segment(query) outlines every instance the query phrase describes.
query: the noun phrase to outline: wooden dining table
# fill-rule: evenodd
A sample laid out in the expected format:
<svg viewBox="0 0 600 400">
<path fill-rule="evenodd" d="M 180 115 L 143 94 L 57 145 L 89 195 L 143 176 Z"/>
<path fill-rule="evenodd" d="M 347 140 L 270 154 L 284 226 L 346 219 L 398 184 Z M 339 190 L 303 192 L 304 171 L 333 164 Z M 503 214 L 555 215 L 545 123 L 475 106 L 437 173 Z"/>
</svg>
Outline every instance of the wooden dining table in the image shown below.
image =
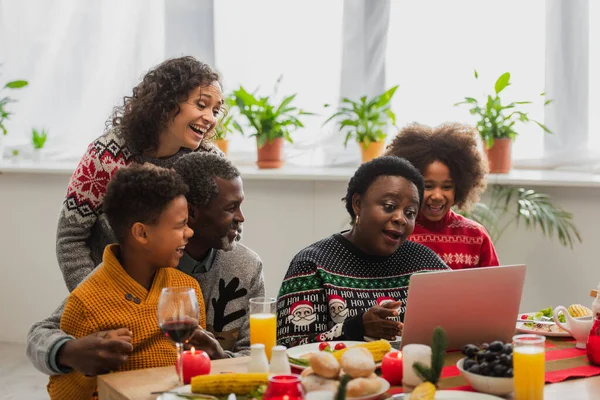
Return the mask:
<svg viewBox="0 0 600 400">
<path fill-rule="evenodd" d="M 107 374 L 98 377 L 99 400 L 149 400 L 156 399 L 157 395 L 150 395 L 155 391 L 167 391 L 178 386 L 174 367 L 163 367 Z M 592 377 L 579 379 L 572 379 L 557 383 L 546 384 L 544 391 L 544 400 L 568 399 L 585 400 L 600 399 L 600 375 Z M 248 357 L 243 357 L 211 361 L 211 374 L 217 374 L 225 372 L 247 372 Z M 466 385 L 465 379 L 461 375 L 441 379 L 439 385 L 441 390 Z M 459 352 L 450 352 L 445 355 L 445 366 L 455 365 L 458 360 L 464 356 Z M 557 362 L 546 362 L 546 370 L 550 371 L 554 368 L 560 368 Z M 562 343 L 559 339 L 547 338 L 549 342 L 559 345 Z M 513 399 L 509 395 L 506 399 Z"/>
</svg>

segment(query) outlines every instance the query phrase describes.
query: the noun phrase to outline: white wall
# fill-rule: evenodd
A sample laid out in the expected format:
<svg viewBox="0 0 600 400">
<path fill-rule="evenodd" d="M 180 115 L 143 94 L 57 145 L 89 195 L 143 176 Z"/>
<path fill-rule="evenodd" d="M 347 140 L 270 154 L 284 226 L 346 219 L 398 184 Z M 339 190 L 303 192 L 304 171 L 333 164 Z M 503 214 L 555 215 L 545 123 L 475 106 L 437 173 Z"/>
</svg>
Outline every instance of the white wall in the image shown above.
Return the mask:
<svg viewBox="0 0 600 400">
<path fill-rule="evenodd" d="M 67 294 L 56 260 L 54 247 L 57 217 L 69 178 L 68 174 L 45 174 L 5 173 L 0 175 L 0 316 L 3 328 L 0 332 L 0 341 L 23 342 L 32 323 L 49 315 Z M 340 199 L 345 195 L 346 183 L 338 181 L 262 180 L 254 178 L 244 180 L 246 199 L 243 208 L 246 218 L 244 242 L 263 258 L 268 295 L 275 296 L 290 260 L 297 251 L 316 240 L 344 228 L 348 218 Z M 501 263 L 527 263 L 528 270 L 521 311 L 531 311 L 544 307 L 575 303 L 590 305 L 589 290 L 597 286 L 600 276 L 595 248 L 600 216 L 597 210 L 600 188 L 540 188 L 539 190 L 549 193 L 566 209 L 575 213 L 575 221 L 584 239 L 584 243 L 576 246 L 574 252 L 564 248 L 555 241 L 545 239 L 538 233 L 529 233 L 524 228 L 508 230 L 497 246 Z"/>
</svg>

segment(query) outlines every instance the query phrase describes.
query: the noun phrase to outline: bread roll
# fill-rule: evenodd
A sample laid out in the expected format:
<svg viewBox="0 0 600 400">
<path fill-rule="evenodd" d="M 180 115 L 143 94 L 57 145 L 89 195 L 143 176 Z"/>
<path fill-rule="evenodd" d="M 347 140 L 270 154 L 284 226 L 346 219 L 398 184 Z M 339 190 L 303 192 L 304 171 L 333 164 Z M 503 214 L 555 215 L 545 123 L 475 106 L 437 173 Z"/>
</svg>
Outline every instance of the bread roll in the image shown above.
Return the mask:
<svg viewBox="0 0 600 400">
<path fill-rule="evenodd" d="M 357 378 L 350 381 L 347 386 L 347 390 L 346 397 L 359 397 L 371 395 L 377 393 L 381 390 L 381 381 L 376 377 L 372 378 Z"/>
<path fill-rule="evenodd" d="M 310 360 L 310 366 L 316 374 L 326 378 L 338 378 L 340 370 L 340 365 L 335 357 L 331 353 L 327 352 L 315 352 Z"/>
<path fill-rule="evenodd" d="M 374 373 L 376 366 L 372 354 L 367 349 L 360 347 L 351 348 L 344 353 L 341 359 L 341 366 L 344 371 L 353 378 L 366 378 Z"/>
<path fill-rule="evenodd" d="M 325 378 L 321 376 L 315 374 L 311 374 L 303 377 L 301 381 L 303 387 L 306 392 L 319 391 L 328 391 L 337 392 L 339 381 Z"/>
</svg>

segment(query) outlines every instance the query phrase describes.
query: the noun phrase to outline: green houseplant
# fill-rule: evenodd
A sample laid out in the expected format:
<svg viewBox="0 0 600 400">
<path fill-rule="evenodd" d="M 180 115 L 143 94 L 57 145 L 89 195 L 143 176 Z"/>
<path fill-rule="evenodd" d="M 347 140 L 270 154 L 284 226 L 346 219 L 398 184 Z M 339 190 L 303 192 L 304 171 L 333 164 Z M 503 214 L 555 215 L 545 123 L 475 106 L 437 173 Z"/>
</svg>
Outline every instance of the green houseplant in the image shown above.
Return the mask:
<svg viewBox="0 0 600 400">
<path fill-rule="evenodd" d="M 489 161 L 491 173 L 508 173 L 511 168 L 511 143 L 517 137 L 516 123 L 524 124 L 534 122 L 545 132 L 552 133 L 546 126 L 538 121 L 529 118 L 528 112 L 522 110 L 523 105 L 531 104 L 531 101 L 516 101 L 503 104 L 499 94 L 510 85 L 510 72 L 505 72 L 496 80 L 494 88 L 495 93 L 487 95 L 485 100 L 481 102 L 473 97 L 465 97 L 463 101 L 456 103 L 455 106 L 467 104 L 470 108 L 470 114 L 478 117 L 477 126 Z M 474 75 L 477 80 L 479 76 L 475 69 Z M 546 100 L 545 105 L 549 104 L 552 100 Z"/>
<path fill-rule="evenodd" d="M 0 97 L 0 130 L 3 132 L 0 135 L 0 163 L 3 157 L 4 147 L 4 142 L 3 137 L 8 133 L 5 125 L 4 124 L 9 118 L 12 113 L 7 110 L 7 105 L 15 100 L 7 96 L 3 96 L 5 97 Z M 0 89 L 0 93 L 4 90 L 9 89 L 13 90 L 22 88 L 28 85 L 28 82 L 24 80 L 15 80 L 7 83 L 2 87 Z"/>
<path fill-rule="evenodd" d="M 32 132 L 32 144 L 34 149 L 33 153 L 33 157 L 34 161 L 41 161 L 43 155 L 42 150 L 47 140 L 47 132 L 44 128 L 40 131 L 33 127 Z"/>
<path fill-rule="evenodd" d="M 338 120 L 339 129 L 346 132 L 344 146 L 346 146 L 350 139 L 353 137 L 360 146 L 362 154 L 362 161 L 366 162 L 380 155 L 383 150 L 387 134 L 386 130 L 390 125 L 395 126 L 396 122 L 396 114 L 392 111 L 390 103 L 399 85 L 396 85 L 381 94 L 370 99 L 366 96 L 362 96 L 357 102 L 348 98 L 343 98 L 340 106 L 335 113 L 330 116 L 324 123 L 323 126 L 334 119 Z M 324 107 L 330 107 L 326 103 Z"/>
<path fill-rule="evenodd" d="M 43 148 L 47 139 L 47 133 L 45 129 L 43 129 L 40 131 L 34 128 L 32 130 L 32 142 L 34 149 L 38 149 L 39 150 Z"/>
<path fill-rule="evenodd" d="M 524 223 L 525 227 L 533 230 L 540 229 L 543 235 L 552 238 L 556 235 L 561 245 L 566 246 L 572 249 L 574 240 L 581 242 L 581 237 L 573 221 L 573 214 L 562 209 L 552 201 L 549 195 L 529 189 L 499 185 L 491 185 L 490 190 L 490 199 L 489 204 L 478 202 L 469 212 L 457 210 L 461 214 L 482 224 L 488 231 L 493 242 L 497 242 L 509 226 Z"/>
<path fill-rule="evenodd" d="M 234 118 L 234 111 L 237 106 L 234 94 L 232 93 L 225 98 L 225 105 L 227 108 L 227 112 L 219 122 L 215 129 L 215 136 L 214 138 L 215 144 L 226 156 L 228 153 L 228 142 L 229 144 L 228 136 L 230 133 L 237 132 L 243 133 L 241 128 Z"/>
<path fill-rule="evenodd" d="M 293 142 L 290 133 L 295 129 L 304 127 L 300 117 L 313 114 L 291 105 L 297 94 L 285 97 L 278 104 L 273 98 L 277 93 L 277 89 L 282 78 L 281 76 L 276 83 L 273 95 L 258 97 L 255 92 L 250 94 L 242 85 L 233 92 L 236 104 L 241 116 L 245 117 L 253 131 L 250 137 L 256 137 L 257 143 L 257 165 L 261 168 L 280 168 L 283 163 L 282 159 L 283 141 Z M 244 133 L 243 128 L 238 124 L 234 124 L 235 128 Z"/>
</svg>

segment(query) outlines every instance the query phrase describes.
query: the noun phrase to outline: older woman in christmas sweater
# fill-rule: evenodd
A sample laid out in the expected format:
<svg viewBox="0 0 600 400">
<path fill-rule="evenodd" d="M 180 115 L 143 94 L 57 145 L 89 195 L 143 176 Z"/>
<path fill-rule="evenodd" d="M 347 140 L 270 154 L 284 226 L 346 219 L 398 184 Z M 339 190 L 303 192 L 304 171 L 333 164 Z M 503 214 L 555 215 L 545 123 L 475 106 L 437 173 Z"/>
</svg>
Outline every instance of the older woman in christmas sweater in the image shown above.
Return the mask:
<svg viewBox="0 0 600 400">
<path fill-rule="evenodd" d="M 407 240 L 413 229 L 423 196 L 423 179 L 419 172 L 407 161 L 396 157 L 381 157 L 360 166 L 350 181 L 344 201 L 352 222 L 350 230 L 334 234 L 303 249 L 292 260 L 279 292 L 277 311 L 278 322 L 277 329 L 278 342 L 289 347 L 311 342 L 343 339 L 362 340 L 366 337 L 391 339 L 401 334 L 405 300 L 410 277 L 413 273 L 449 269 L 439 257 L 427 247 Z"/>
<path fill-rule="evenodd" d="M 455 205 L 461 209 L 468 210 L 470 206 L 479 200 L 480 195 L 485 189 L 488 170 L 487 160 L 482 156 L 477 146 L 476 138 L 478 134 L 476 128 L 458 123 L 446 124 L 433 128 L 415 123 L 403 128 L 386 150 L 386 154 L 404 158 L 411 162 L 423 175 L 425 188 L 424 199 L 412 234 L 409 240 L 425 245 L 437 253 L 451 269 L 498 266 L 499 262 L 494 246 L 485 228 L 478 223 L 454 212 L 451 208 Z"/>
</svg>

